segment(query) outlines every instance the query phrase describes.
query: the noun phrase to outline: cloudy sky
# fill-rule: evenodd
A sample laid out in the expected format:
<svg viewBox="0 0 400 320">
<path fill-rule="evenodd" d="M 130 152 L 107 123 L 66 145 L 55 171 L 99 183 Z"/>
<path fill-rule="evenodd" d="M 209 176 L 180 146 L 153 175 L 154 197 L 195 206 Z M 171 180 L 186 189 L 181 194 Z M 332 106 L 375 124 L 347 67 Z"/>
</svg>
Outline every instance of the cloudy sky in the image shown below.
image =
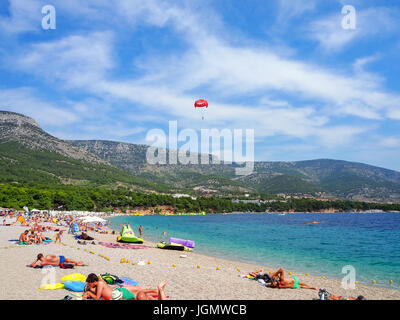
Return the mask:
<svg viewBox="0 0 400 320">
<path fill-rule="evenodd" d="M 18 112 L 32 117 L 49 133 L 63 139 L 103 139 L 146 144 L 145 138 L 150 129 L 158 128 L 167 131 L 169 120 L 177 120 L 179 130 L 187 128 L 255 129 L 255 160 L 288 161 L 328 158 L 362 162 L 400 171 L 400 1 L 340 0 L 193 0 L 187 1 L 139 0 L 44 0 L 0 0 L 0 109 Z M 49 4 L 56 8 L 56 28 L 47 30 L 42 27 L 42 7 Z M 342 7 L 352 5 L 356 11 L 356 29 L 344 29 Z M 195 100 L 205 97 L 209 102 L 204 121 L 193 105 Z"/>
</svg>

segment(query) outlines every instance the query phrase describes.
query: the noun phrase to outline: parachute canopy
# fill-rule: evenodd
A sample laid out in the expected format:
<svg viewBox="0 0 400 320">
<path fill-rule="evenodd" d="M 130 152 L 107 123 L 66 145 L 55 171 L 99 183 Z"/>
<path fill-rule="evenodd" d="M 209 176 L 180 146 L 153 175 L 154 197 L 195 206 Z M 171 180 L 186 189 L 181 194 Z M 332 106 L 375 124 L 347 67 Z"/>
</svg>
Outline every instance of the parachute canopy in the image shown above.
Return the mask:
<svg viewBox="0 0 400 320">
<path fill-rule="evenodd" d="M 207 101 L 203 99 L 200 99 L 194 102 L 196 103 L 194 104 L 195 108 L 201 107 L 200 108 L 204 107 L 208 108 L 208 103 Z"/>
</svg>

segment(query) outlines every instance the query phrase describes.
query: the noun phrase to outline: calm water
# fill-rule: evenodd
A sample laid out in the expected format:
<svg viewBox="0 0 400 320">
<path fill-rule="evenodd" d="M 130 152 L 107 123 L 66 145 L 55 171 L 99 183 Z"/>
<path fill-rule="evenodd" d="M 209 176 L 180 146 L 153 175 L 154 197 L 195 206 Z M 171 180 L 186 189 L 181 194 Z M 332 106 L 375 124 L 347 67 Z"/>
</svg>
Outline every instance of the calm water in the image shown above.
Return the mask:
<svg viewBox="0 0 400 320">
<path fill-rule="evenodd" d="M 174 237 L 193 240 L 196 244 L 195 251 L 203 254 L 232 260 L 284 268 L 290 270 L 341 279 L 345 276 L 341 273 L 343 266 L 352 265 L 356 270 L 356 278 L 361 283 L 371 284 L 371 280 L 376 280 L 378 286 L 400 289 L 400 213 L 358 214 L 353 213 L 339 214 L 308 214 L 297 213 L 284 215 L 274 214 L 243 214 L 192 216 L 143 216 L 115 217 L 110 220 L 114 229 L 119 230 L 119 223 L 129 223 L 137 234 L 139 225 L 143 225 L 144 229 L 143 233 L 146 240 L 156 242 Z M 162 234 L 163 230 L 167 232 L 166 238 Z M 319 221 L 319 224 L 312 224 L 311 221 Z M 394 281 L 393 285 L 388 284 L 390 279 Z"/>
</svg>

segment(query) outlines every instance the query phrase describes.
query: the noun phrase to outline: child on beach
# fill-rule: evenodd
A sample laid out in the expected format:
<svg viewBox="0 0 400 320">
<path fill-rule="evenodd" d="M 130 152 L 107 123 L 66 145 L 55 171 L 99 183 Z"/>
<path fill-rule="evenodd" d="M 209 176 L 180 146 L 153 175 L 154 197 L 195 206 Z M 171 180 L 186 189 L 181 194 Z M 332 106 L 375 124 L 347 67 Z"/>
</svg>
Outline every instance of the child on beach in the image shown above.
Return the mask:
<svg viewBox="0 0 400 320">
<path fill-rule="evenodd" d="M 98 301 L 101 297 L 105 300 L 165 300 L 167 299 L 164 292 L 164 289 L 167 282 L 166 280 L 162 282 L 158 285 L 157 289 L 150 289 L 149 287 L 143 288 L 135 286 L 125 285 L 121 287 L 111 286 L 109 285 L 95 274 L 91 272 L 88 276 L 86 280 L 88 286 L 88 290 L 84 294 L 82 298 L 84 300 L 91 298 Z M 153 297 L 157 295 L 157 298 Z"/>
<path fill-rule="evenodd" d="M 61 236 L 63 232 L 62 230 L 60 231 L 56 234 L 55 244 L 56 243 L 58 242 L 61 243 Z"/>
</svg>

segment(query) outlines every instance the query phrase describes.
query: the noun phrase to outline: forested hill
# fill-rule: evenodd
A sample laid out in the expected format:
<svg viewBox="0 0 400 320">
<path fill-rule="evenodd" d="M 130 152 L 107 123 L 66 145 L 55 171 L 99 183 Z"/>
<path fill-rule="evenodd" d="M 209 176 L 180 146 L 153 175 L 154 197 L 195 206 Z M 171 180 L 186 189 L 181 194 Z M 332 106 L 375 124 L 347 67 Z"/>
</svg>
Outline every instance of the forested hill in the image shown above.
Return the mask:
<svg viewBox="0 0 400 320">
<path fill-rule="evenodd" d="M 74 141 L 65 141 L 57 138 L 42 130 L 35 120 L 20 114 L 10 112 L 0 111 L 0 183 L 57 184 L 68 184 L 114 188 L 120 186 L 144 192 L 186 193 L 194 195 L 206 195 L 223 196 L 229 198 L 239 198 L 248 193 L 251 198 L 274 194 L 296 195 L 300 196 L 309 195 L 316 197 L 333 199 L 338 198 L 359 201 L 400 202 L 400 172 L 364 164 L 337 160 L 324 159 L 292 162 L 255 162 L 253 174 L 245 176 L 235 176 L 235 165 L 216 164 L 206 165 L 184 165 L 180 164 L 150 165 L 146 160 L 146 153 L 148 146 L 121 142 L 96 140 Z"/>
<path fill-rule="evenodd" d="M 214 165 L 183 165 L 179 164 L 169 165 L 149 165 L 146 161 L 146 153 L 148 146 L 119 142 L 96 140 L 67 141 L 96 155 L 117 167 L 149 180 L 179 188 L 184 188 L 187 192 L 201 190 L 210 190 L 220 194 L 233 196 L 246 193 L 253 194 L 262 193 L 266 194 L 311 195 L 319 197 L 327 197 L 348 199 L 360 201 L 374 201 L 393 202 L 400 201 L 400 172 L 395 171 L 364 164 L 339 160 L 323 159 L 292 162 L 255 162 L 253 174 L 245 176 L 235 176 L 235 166 L 222 164 Z"/>
<path fill-rule="evenodd" d="M 104 160 L 103 160 L 91 153 L 87 152 L 51 135 L 46 132 L 38 125 L 34 119 L 21 114 L 4 111 L 0 111 L 0 143 L 15 142 L 29 149 L 43 151 L 54 152 L 67 157 L 87 162 L 98 163 L 104 163 Z"/>
<path fill-rule="evenodd" d="M 154 191 L 163 192 L 171 190 L 161 184 L 155 184 L 151 182 L 137 177 L 130 173 L 113 166 L 104 160 L 80 148 L 73 146 L 44 132 L 33 119 L 19 114 L 8 112 L 0 112 L 0 183 L 11 183 L 23 185 L 71 185 L 116 188 L 120 186 L 139 191 Z"/>
</svg>

